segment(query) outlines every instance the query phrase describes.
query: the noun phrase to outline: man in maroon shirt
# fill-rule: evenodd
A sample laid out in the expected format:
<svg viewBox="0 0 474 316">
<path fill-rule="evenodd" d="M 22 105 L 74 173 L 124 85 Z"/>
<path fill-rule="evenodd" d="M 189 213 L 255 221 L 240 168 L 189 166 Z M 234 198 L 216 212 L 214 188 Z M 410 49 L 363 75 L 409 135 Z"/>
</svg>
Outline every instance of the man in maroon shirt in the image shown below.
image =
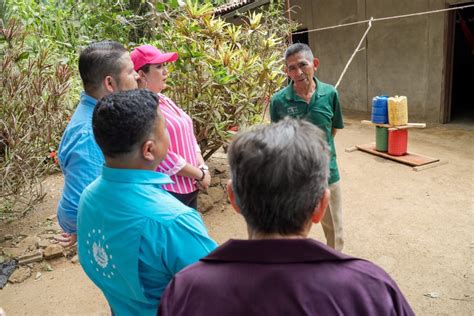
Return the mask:
<svg viewBox="0 0 474 316">
<path fill-rule="evenodd" d="M 247 224 L 249 240 L 230 240 L 196 263 L 176 274 L 162 297 L 159 314 L 164 316 L 197 315 L 313 315 L 415 315 L 397 286 L 387 273 L 370 262 L 345 255 L 317 241 L 307 237 L 313 223 L 318 223 L 324 214 L 329 198 L 329 191 L 327 187 L 328 167 L 328 147 L 322 131 L 310 123 L 286 118 L 278 123 L 253 129 L 237 136 L 231 145 L 228 153 L 232 179 L 227 186 L 230 201 L 235 210 L 244 216 Z"/>
</svg>

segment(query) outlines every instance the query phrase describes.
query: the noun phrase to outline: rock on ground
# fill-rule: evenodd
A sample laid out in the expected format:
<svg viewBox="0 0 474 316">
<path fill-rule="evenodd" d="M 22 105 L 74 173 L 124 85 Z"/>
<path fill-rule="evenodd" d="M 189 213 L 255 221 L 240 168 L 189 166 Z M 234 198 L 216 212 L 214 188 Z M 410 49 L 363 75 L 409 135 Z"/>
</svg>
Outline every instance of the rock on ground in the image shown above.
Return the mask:
<svg viewBox="0 0 474 316">
<path fill-rule="evenodd" d="M 17 264 L 15 260 L 10 260 L 4 262 L 0 264 L 0 289 L 2 289 L 3 288 L 14 271 L 17 265 Z"/>
<path fill-rule="evenodd" d="M 213 203 L 216 203 L 221 202 L 224 198 L 224 190 L 220 187 L 210 187 L 212 188 L 208 188 L 207 192 L 208 196 L 212 198 Z"/>
<path fill-rule="evenodd" d="M 45 259 L 51 259 L 63 256 L 63 247 L 57 244 L 52 244 L 44 249 L 43 255 Z"/>
<path fill-rule="evenodd" d="M 17 245 L 18 248 L 23 248 L 28 250 L 32 250 L 36 249 L 37 245 L 40 240 L 40 238 L 36 236 L 29 236 L 24 239 L 20 241 Z"/>
<path fill-rule="evenodd" d="M 202 213 L 204 213 L 212 209 L 214 203 L 211 197 L 205 194 L 199 194 L 198 199 L 198 210 Z"/>
<path fill-rule="evenodd" d="M 20 283 L 22 282 L 31 276 L 31 269 L 27 267 L 20 267 L 19 269 L 15 270 L 9 279 L 9 282 L 14 283 Z"/>
<path fill-rule="evenodd" d="M 26 249 L 22 248 L 18 248 L 6 247 L 2 249 L 3 253 L 8 257 L 13 258 L 19 257 L 20 256 L 26 252 Z"/>
</svg>

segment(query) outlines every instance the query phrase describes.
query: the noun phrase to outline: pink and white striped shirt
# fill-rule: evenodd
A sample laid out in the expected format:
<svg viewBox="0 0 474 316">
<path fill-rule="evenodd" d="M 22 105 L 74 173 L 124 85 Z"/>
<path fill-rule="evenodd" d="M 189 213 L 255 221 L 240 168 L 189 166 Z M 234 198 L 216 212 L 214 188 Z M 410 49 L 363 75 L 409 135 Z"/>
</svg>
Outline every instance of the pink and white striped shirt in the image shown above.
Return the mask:
<svg viewBox="0 0 474 316">
<path fill-rule="evenodd" d="M 163 189 L 180 194 L 187 194 L 196 191 L 197 187 L 193 178 L 185 177 L 176 174 L 188 163 L 196 167 L 199 165 L 196 153 L 200 150 L 195 137 L 192 119 L 170 99 L 161 93 L 158 93 L 159 99 L 159 106 L 165 118 L 170 139 L 170 143 L 167 156 L 160 164 L 156 170 L 168 175 L 174 183 L 172 184 L 163 185 Z"/>
</svg>

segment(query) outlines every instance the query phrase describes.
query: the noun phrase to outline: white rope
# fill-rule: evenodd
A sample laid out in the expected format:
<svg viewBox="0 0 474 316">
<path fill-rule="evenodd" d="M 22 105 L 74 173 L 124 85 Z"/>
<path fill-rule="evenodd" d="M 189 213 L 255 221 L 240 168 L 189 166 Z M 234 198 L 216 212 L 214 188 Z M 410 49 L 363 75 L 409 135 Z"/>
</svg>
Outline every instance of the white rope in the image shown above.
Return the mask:
<svg viewBox="0 0 474 316">
<path fill-rule="evenodd" d="M 348 68 L 355 56 L 360 50 L 360 48 L 365 39 L 368 34 L 368 33 L 372 26 L 372 21 L 373 23 L 374 19 L 372 16 L 370 20 L 368 20 L 368 26 L 360 41 L 358 45 L 355 49 L 352 55 L 347 63 L 336 84 L 335 85 L 336 90 L 340 83 Z"/>
<path fill-rule="evenodd" d="M 443 9 L 414 13 L 410 14 L 378 18 L 371 18 L 370 20 L 366 20 L 337 25 L 308 30 L 300 31 L 292 33 L 294 35 L 315 32 L 331 29 L 367 23 L 372 20 L 374 22 L 396 19 L 422 15 L 431 14 L 449 11 L 456 10 L 460 10 L 465 8 L 474 7 L 474 3 L 473 4 L 461 6 Z"/>
</svg>

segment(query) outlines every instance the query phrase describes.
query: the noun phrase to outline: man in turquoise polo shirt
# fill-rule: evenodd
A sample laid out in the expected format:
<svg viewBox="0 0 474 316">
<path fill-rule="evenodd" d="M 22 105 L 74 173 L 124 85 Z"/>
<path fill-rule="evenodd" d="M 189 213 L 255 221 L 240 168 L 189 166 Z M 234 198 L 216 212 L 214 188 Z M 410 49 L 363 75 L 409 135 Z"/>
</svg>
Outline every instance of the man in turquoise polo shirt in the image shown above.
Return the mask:
<svg viewBox="0 0 474 316">
<path fill-rule="evenodd" d="M 311 49 L 305 44 L 298 43 L 290 46 L 285 52 L 286 72 L 292 81 L 289 85 L 272 96 L 270 107 L 271 122 L 276 122 L 287 116 L 304 119 L 309 121 L 323 130 L 330 148 L 330 168 L 329 187 L 331 195 L 329 205 L 321 222 L 326 237 L 327 245 L 337 250 L 341 251 L 344 245 L 342 219 L 341 193 L 334 140 L 337 130 L 344 128 L 338 93 L 334 87 L 318 80 L 314 74 L 319 64 L 319 60 L 313 56 Z"/>
<path fill-rule="evenodd" d="M 94 109 L 92 125 L 95 139 L 105 158 L 105 164 L 102 168 L 102 174 L 83 191 L 79 204 L 78 217 L 78 248 L 81 265 L 88 276 L 102 291 L 115 315 L 156 315 L 162 293 L 173 276 L 180 270 L 205 256 L 216 247 L 216 243 L 209 237 L 201 217 L 197 211 L 184 205 L 163 189 L 162 185 L 170 183 L 170 178 L 166 175 L 155 171 L 162 159 L 166 156 L 169 144 L 164 118 L 158 107 L 158 96 L 147 90 L 134 90 L 130 91 L 114 93 L 100 100 Z"/>
</svg>

